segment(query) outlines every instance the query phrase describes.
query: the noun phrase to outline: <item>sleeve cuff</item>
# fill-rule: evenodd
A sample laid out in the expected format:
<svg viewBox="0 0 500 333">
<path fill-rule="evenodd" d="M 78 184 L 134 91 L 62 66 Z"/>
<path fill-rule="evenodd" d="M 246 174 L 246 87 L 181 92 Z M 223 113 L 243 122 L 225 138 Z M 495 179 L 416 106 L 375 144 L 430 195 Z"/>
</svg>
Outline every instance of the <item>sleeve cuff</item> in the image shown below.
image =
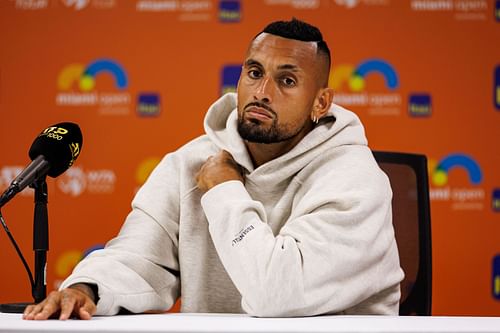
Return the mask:
<svg viewBox="0 0 500 333">
<path fill-rule="evenodd" d="M 224 212 L 221 209 L 221 203 L 227 203 L 228 201 L 235 200 L 235 198 L 246 200 L 252 200 L 252 199 L 245 188 L 243 182 L 236 180 L 224 182 L 215 186 L 204 194 L 201 199 L 201 204 L 203 209 L 208 219 L 209 223 L 211 219 L 208 217 L 212 217 L 217 220 L 221 217 Z"/>
</svg>

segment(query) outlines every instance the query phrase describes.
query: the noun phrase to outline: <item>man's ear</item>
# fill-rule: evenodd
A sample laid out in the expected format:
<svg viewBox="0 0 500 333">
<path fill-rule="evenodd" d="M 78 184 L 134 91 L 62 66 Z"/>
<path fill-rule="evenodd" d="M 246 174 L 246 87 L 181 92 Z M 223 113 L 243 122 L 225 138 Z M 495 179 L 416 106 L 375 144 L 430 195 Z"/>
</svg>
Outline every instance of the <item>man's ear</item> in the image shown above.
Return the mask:
<svg viewBox="0 0 500 333">
<path fill-rule="evenodd" d="M 313 108 L 313 112 L 312 116 L 317 118 L 315 119 L 320 119 L 324 116 L 325 116 L 328 111 L 330 108 L 333 101 L 334 92 L 332 88 L 327 87 L 325 88 L 321 88 L 318 93 L 315 100 Z"/>
</svg>

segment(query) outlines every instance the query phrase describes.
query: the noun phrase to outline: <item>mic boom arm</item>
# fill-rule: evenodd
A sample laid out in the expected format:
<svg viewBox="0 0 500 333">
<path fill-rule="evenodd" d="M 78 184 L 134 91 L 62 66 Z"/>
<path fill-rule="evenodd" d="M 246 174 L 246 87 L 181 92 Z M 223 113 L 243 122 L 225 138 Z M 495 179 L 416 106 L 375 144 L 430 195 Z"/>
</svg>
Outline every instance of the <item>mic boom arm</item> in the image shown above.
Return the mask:
<svg viewBox="0 0 500 333">
<path fill-rule="evenodd" d="M 50 165 L 43 155 L 39 155 L 14 179 L 8 189 L 1 195 L 0 200 L 0 208 L 13 198 L 16 194 L 23 190 L 26 187 L 32 184 L 42 177 L 45 177 L 50 168 Z"/>
</svg>

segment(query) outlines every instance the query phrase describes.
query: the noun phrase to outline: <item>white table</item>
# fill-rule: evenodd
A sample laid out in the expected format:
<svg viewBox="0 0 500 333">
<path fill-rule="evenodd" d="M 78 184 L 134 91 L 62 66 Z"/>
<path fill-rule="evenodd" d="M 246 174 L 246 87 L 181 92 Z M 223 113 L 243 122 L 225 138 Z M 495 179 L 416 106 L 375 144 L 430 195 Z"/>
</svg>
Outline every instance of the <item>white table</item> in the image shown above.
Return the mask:
<svg viewBox="0 0 500 333">
<path fill-rule="evenodd" d="M 89 321 L 76 320 L 60 321 L 56 320 L 40 321 L 28 321 L 22 320 L 21 315 L 0 313 L 0 332 L 18 333 L 49 332 L 75 332 L 79 333 L 90 332 L 216 332 L 270 332 L 274 333 L 283 332 L 413 332 L 500 332 L 500 317 L 403 317 L 381 316 L 327 316 L 300 318 L 255 318 L 242 315 L 212 314 L 177 314 L 133 315 L 106 317 L 95 317 Z"/>
</svg>

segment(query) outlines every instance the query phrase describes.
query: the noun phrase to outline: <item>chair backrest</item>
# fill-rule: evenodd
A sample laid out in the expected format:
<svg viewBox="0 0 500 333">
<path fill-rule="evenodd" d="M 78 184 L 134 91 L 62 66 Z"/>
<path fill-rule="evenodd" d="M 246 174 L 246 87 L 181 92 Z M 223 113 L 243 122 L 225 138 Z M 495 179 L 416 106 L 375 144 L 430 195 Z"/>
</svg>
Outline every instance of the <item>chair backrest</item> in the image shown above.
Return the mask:
<svg viewBox="0 0 500 333">
<path fill-rule="evenodd" d="M 392 207 L 393 215 L 393 223 L 398 246 L 401 265 L 405 273 L 405 277 L 401 284 L 401 297 L 399 315 L 431 315 L 432 273 L 430 210 L 429 192 L 427 166 L 427 158 L 423 155 L 391 152 L 373 151 L 374 156 L 381 168 L 389 177 L 393 193 Z"/>
</svg>

